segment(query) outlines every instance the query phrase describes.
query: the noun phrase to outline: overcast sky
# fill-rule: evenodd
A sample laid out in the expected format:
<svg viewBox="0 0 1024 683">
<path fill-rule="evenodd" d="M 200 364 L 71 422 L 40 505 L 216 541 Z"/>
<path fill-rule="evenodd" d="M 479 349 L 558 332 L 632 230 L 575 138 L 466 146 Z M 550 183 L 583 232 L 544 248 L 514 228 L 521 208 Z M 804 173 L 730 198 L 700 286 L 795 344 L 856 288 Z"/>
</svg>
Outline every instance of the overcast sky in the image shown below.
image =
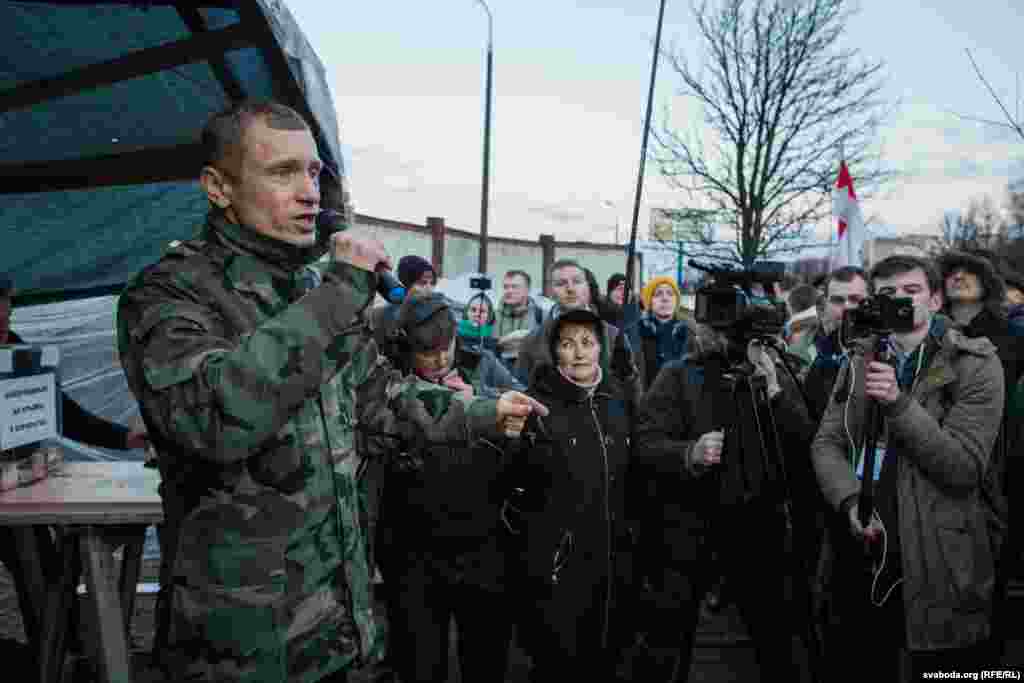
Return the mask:
<svg viewBox="0 0 1024 683">
<path fill-rule="evenodd" d="M 528 237 L 550 232 L 562 239 L 613 240 L 617 221 L 623 240 L 631 221 L 658 0 L 488 0 L 494 17 L 495 52 L 490 227 L 491 234 Z M 480 214 L 486 14 L 475 0 L 405 0 L 341 3 L 324 0 L 285 0 L 325 65 L 339 117 L 341 139 L 350 154 L 350 174 L 357 211 L 374 216 L 424 223 L 426 216 L 444 216 L 450 227 L 477 231 Z M 1000 120 L 1000 111 L 974 75 L 964 50 L 970 48 L 988 77 L 1009 104 L 1015 102 L 1018 72 L 1024 65 L 1018 46 L 1024 23 L 1022 0 L 863 0 L 845 38 L 868 58 L 886 62 L 888 95 L 901 106 L 881 135 L 885 161 L 905 174 L 885 189 L 885 196 L 863 206 L 864 215 L 879 218 L 885 232 L 934 232 L 943 212 L 965 207 L 971 198 L 989 195 L 1002 202 L 1008 181 L 1024 177 L 1024 141 L 1003 130 L 962 120 L 953 113 Z M 667 0 L 663 42 L 684 45 L 695 39 L 689 0 Z M 684 199 L 670 191 L 649 159 L 640 227 L 643 235 L 651 206 L 676 206 Z M 685 113 L 686 102 L 673 97 L 679 81 L 663 62 L 657 75 L 655 116 L 667 104 Z"/>
</svg>

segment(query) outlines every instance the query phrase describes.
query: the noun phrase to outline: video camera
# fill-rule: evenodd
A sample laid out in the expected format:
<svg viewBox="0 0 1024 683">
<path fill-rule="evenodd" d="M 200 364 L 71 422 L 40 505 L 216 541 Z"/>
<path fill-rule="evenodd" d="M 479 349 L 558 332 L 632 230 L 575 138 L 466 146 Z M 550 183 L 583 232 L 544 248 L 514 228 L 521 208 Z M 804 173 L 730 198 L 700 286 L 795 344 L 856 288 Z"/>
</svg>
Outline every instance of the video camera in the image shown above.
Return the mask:
<svg viewBox="0 0 1024 683">
<path fill-rule="evenodd" d="M 744 344 L 755 338 L 778 335 L 786 322 L 787 313 L 785 304 L 771 296 L 774 285 L 782 280 L 782 273 L 768 264 L 754 264 L 750 270 L 736 270 L 725 266 L 713 267 L 690 261 L 691 266 L 708 274 L 710 281 L 696 290 L 695 313 L 696 321 L 726 333 L 729 337 Z M 754 293 L 754 284 L 759 284 L 765 292 L 764 296 Z"/>
<path fill-rule="evenodd" d="M 866 299 L 856 308 L 846 310 L 842 318 L 840 331 L 842 344 L 847 347 L 852 341 L 876 335 L 882 336 L 894 333 L 905 333 L 913 330 L 914 314 L 913 300 L 909 298 L 894 298 L 888 295 L 880 294 Z"/>
</svg>

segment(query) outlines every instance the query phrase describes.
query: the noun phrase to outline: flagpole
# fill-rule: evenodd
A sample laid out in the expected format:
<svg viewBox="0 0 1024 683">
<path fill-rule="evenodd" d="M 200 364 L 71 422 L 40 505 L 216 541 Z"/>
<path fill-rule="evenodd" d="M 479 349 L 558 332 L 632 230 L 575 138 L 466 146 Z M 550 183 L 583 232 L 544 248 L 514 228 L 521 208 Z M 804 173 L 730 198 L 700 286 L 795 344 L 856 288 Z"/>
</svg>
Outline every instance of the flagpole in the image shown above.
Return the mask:
<svg viewBox="0 0 1024 683">
<path fill-rule="evenodd" d="M 835 246 L 832 252 L 832 270 L 836 269 L 842 261 L 842 252 L 843 246 L 840 238 L 839 229 L 839 218 L 836 216 L 835 197 L 837 190 L 839 176 L 842 167 L 845 162 L 845 144 L 841 141 L 837 144 L 839 164 L 835 183 L 831 185 L 830 191 L 831 207 L 832 205 L 831 218 L 830 235 L 834 234 L 834 242 Z"/>
<path fill-rule="evenodd" d="M 660 0 L 660 5 L 656 31 L 647 103 L 647 108 L 641 146 L 641 153 L 637 181 L 630 238 L 627 254 L 626 280 L 624 295 L 624 308 L 629 306 L 631 292 L 635 276 L 634 266 L 640 204 L 642 198 L 643 182 L 653 106 L 653 101 L 660 50 L 660 44 L 665 6 L 665 0 Z"/>
</svg>

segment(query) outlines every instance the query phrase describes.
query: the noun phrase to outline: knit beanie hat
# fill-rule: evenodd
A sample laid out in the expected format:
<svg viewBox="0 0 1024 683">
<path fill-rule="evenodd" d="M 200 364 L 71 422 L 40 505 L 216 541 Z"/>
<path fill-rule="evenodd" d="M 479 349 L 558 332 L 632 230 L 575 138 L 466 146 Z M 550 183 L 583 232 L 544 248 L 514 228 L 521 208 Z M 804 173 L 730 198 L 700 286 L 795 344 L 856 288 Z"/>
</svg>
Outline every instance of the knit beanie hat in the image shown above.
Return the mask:
<svg viewBox="0 0 1024 683">
<path fill-rule="evenodd" d="M 641 300 L 645 310 L 651 310 L 651 302 L 656 289 L 661 285 L 669 285 L 672 289 L 678 306 L 681 297 L 680 292 L 674 279 L 668 276 L 658 276 L 647 282 L 641 291 Z"/>
<path fill-rule="evenodd" d="M 407 297 L 400 306 L 393 324 L 407 340 L 408 348 L 413 351 L 427 351 L 447 347 L 455 335 L 456 327 L 455 318 L 446 298 L 437 292 L 423 297 Z"/>
<path fill-rule="evenodd" d="M 608 295 L 620 285 L 626 281 L 626 275 L 621 273 L 615 273 L 608 279 L 607 283 L 607 287 L 606 291 Z"/>
<path fill-rule="evenodd" d="M 406 255 L 400 259 L 397 272 L 399 281 L 408 289 L 426 272 L 432 272 L 436 280 L 436 273 L 431 263 L 427 260 L 421 257 L 414 255 Z"/>
</svg>

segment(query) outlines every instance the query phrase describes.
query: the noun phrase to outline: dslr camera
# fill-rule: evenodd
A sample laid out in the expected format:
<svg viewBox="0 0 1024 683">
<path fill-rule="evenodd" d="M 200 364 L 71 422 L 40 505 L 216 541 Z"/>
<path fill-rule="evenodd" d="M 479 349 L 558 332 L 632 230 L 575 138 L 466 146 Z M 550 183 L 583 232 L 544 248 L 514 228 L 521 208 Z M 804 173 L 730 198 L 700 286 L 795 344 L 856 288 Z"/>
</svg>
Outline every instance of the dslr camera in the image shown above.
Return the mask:
<svg viewBox="0 0 1024 683">
<path fill-rule="evenodd" d="M 486 276 L 471 277 L 469 285 L 471 289 L 483 291 L 489 291 L 492 287 L 492 279 Z"/>
<path fill-rule="evenodd" d="M 845 311 L 841 323 L 841 336 L 844 347 L 854 340 L 877 335 L 882 336 L 894 333 L 905 333 L 913 330 L 914 314 L 913 302 L 911 298 L 894 298 L 883 293 L 863 300 L 859 306 Z"/>
<path fill-rule="evenodd" d="M 785 304 L 769 294 L 775 283 L 780 282 L 782 274 L 768 264 L 756 264 L 749 270 L 736 270 L 726 267 L 711 267 L 690 261 L 690 265 L 708 274 L 709 282 L 696 290 L 695 311 L 696 321 L 726 333 L 731 338 L 745 345 L 752 339 L 777 335 L 782 331 L 787 315 Z M 753 290 L 755 284 L 760 284 L 765 292 L 764 296 L 756 295 Z"/>
</svg>

